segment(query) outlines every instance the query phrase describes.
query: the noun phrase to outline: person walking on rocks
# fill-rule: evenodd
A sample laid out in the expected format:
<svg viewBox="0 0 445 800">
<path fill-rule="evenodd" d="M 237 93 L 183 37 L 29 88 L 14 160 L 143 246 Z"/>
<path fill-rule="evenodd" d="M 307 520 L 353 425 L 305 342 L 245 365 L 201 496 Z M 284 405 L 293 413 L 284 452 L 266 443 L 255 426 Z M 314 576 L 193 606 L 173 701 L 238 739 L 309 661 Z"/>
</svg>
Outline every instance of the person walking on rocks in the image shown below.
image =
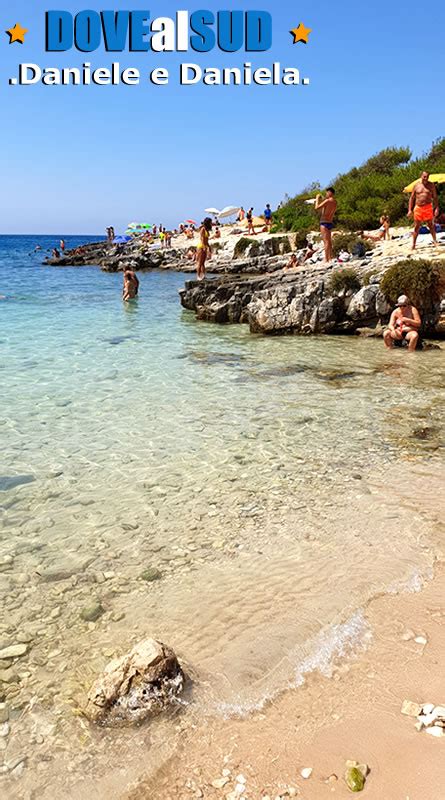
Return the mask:
<svg viewBox="0 0 445 800">
<path fill-rule="evenodd" d="M 197 277 L 199 281 L 205 280 L 206 272 L 206 268 L 205 268 L 207 257 L 211 255 L 211 249 L 209 243 L 210 232 L 212 231 L 213 224 L 211 218 L 207 217 L 203 222 L 199 234 L 200 240 L 197 247 L 196 257 L 197 271 Z"/>
<path fill-rule="evenodd" d="M 408 217 L 414 216 L 415 227 L 413 233 L 413 243 L 412 250 L 415 250 L 418 236 L 422 226 L 426 225 L 429 229 L 436 247 L 438 247 L 435 226 L 435 219 L 438 215 L 439 211 L 439 207 L 437 190 L 435 184 L 429 181 L 429 173 L 424 170 L 419 181 L 415 186 L 410 197 L 408 212 Z"/>
<path fill-rule="evenodd" d="M 333 259 L 332 238 L 333 222 L 337 207 L 337 202 L 335 198 L 335 191 L 333 187 L 329 187 L 326 191 L 326 196 L 323 201 L 322 195 L 318 193 L 314 207 L 316 211 L 321 211 L 320 228 L 324 246 L 325 256 L 325 261 L 329 262 Z"/>
<path fill-rule="evenodd" d="M 266 225 L 268 229 L 271 227 L 272 223 L 272 211 L 270 205 L 271 204 L 267 204 L 264 212 L 265 222 L 266 220 Z"/>
</svg>

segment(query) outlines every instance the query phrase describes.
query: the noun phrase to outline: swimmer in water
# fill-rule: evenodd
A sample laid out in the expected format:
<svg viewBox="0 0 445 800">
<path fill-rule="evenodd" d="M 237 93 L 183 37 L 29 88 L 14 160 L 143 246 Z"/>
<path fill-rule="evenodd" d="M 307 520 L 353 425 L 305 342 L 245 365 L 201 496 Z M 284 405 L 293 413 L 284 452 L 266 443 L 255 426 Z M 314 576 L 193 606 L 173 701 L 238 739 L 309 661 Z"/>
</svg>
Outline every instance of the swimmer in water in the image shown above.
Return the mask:
<svg viewBox="0 0 445 800">
<path fill-rule="evenodd" d="M 139 286 L 139 281 L 134 271 L 130 269 L 126 269 L 124 272 L 123 299 L 124 303 L 134 299 L 138 296 Z"/>
</svg>

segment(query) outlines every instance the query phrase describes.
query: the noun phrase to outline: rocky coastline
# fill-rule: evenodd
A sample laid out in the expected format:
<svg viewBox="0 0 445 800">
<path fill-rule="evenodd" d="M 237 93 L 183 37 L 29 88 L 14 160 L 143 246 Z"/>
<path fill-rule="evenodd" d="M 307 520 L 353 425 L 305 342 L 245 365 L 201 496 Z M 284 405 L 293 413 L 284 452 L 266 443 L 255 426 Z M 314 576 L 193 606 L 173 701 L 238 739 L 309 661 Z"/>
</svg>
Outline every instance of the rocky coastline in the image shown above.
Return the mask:
<svg viewBox="0 0 445 800">
<path fill-rule="evenodd" d="M 297 249 L 297 234 L 275 235 L 267 234 L 251 239 L 232 235 L 226 230 L 221 240 L 212 243 L 214 257 L 207 263 L 209 278 L 202 282 L 188 280 L 180 293 L 180 301 L 184 309 L 194 312 L 198 320 L 223 324 L 248 324 L 252 333 L 270 335 L 301 334 L 359 334 L 367 336 L 380 336 L 389 319 L 393 306 L 379 286 L 387 270 L 403 258 L 439 260 L 445 251 L 442 245 L 436 252 L 426 241 L 412 257 L 410 252 L 411 240 L 405 230 L 393 241 L 378 244 L 360 256 L 344 254 L 345 258 L 324 264 L 317 234 L 312 234 L 314 255 L 304 265 L 286 269 L 290 253 L 295 252 L 300 261 L 304 252 Z M 100 242 L 86 245 L 67 252 L 60 258 L 47 259 L 44 263 L 53 266 L 99 266 L 104 272 L 117 273 L 129 267 L 139 272 L 167 270 L 194 274 L 193 243 L 180 236 L 174 248 L 157 249 L 137 238 L 121 245 Z M 424 335 L 431 337 L 445 336 L 445 296 L 427 312 L 422 310 Z M 332 278 L 352 269 L 357 283 L 352 287 L 335 285 Z"/>
<path fill-rule="evenodd" d="M 251 333 L 269 335 L 302 334 L 357 334 L 365 336 L 381 336 L 393 308 L 380 288 L 380 282 L 391 263 L 379 263 L 374 267 L 367 259 L 353 263 L 361 285 L 357 291 L 350 289 L 332 290 L 331 283 L 333 274 L 339 272 L 338 264 L 304 267 L 290 270 L 280 269 L 269 276 L 251 277 L 247 276 L 212 279 L 203 282 L 187 281 L 184 289 L 180 291 L 180 300 L 184 309 L 194 312 L 198 320 L 217 323 L 240 323 L 249 325 Z M 429 314 L 425 314 L 423 331 L 426 336 L 440 337 L 445 334 L 445 303 L 443 299 Z"/>
<path fill-rule="evenodd" d="M 174 247 L 163 249 L 151 246 L 137 239 L 123 244 L 111 244 L 106 241 L 88 244 L 67 251 L 58 258 L 45 258 L 44 265 L 59 267 L 99 266 L 105 272 L 113 273 L 120 272 L 129 266 L 140 273 L 155 270 L 169 270 L 187 273 L 194 273 L 196 269 L 194 261 L 188 254 L 195 249 L 197 242 L 187 242 L 182 235 Z M 295 249 L 295 234 L 280 236 L 268 236 L 258 241 L 240 240 L 248 246 L 237 249 L 240 239 L 236 237 L 227 238 L 220 242 L 212 242 L 213 258 L 208 264 L 209 271 L 213 274 L 246 274 L 255 275 L 272 273 L 284 266 L 289 258 L 289 253 Z"/>
</svg>

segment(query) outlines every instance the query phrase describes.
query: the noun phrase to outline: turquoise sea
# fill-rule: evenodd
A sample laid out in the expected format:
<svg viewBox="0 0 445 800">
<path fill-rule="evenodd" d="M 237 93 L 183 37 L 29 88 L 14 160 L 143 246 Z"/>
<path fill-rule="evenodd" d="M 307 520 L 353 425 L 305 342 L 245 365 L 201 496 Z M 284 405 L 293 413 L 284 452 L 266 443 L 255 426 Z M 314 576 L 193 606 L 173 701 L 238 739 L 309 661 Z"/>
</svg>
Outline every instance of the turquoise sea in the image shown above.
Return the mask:
<svg viewBox="0 0 445 800">
<path fill-rule="evenodd" d="M 385 352 L 380 341 L 344 337 L 260 338 L 241 326 L 219 327 L 200 322 L 182 310 L 177 296 L 186 276 L 164 271 L 141 275 L 140 300 L 124 305 L 121 299 L 122 276 L 103 273 L 97 267 L 59 268 L 42 266 L 43 257 L 62 237 L 0 236 L 0 342 L 1 352 L 0 585 L 4 614 L 0 623 L 0 649 L 25 644 L 20 658 L 0 658 L 0 702 L 8 703 L 10 732 L 0 756 L 1 776 L 11 797 L 76 797 L 88 790 L 91 797 L 120 796 L 128 781 L 166 757 L 167 719 L 137 733 L 92 730 L 78 713 L 92 681 L 110 659 L 149 635 L 171 644 L 195 680 L 182 711 L 184 726 L 198 715 L 250 714 L 287 687 L 303 692 L 305 675 L 317 670 L 329 675 L 334 663 L 359 651 L 373 637 L 366 620 L 366 605 L 378 592 L 416 590 L 431 577 L 437 544 L 434 493 L 442 484 L 445 435 L 444 349 L 410 356 L 403 351 Z M 82 621 L 82 609 L 99 602 L 104 613 L 94 622 Z M 159 570 L 159 579 L 149 584 L 139 577 L 148 566 Z M 66 237 L 67 249 L 96 238 Z"/>
</svg>

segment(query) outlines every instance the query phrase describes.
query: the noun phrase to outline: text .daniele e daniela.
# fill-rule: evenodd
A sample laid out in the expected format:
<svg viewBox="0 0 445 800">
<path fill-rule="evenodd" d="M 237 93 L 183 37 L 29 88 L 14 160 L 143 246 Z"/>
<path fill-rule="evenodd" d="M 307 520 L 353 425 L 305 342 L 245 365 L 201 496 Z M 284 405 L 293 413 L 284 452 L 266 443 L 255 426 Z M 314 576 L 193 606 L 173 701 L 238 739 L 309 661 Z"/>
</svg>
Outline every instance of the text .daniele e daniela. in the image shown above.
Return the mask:
<svg viewBox="0 0 445 800">
<path fill-rule="evenodd" d="M 130 67 L 122 68 L 118 62 L 114 62 L 108 67 L 93 68 L 89 62 L 85 62 L 81 67 L 43 67 L 33 63 L 23 63 L 19 65 L 18 77 L 9 79 L 9 84 L 26 86 L 40 84 L 51 86 L 86 85 L 138 85 L 142 82 L 148 82 L 156 86 L 167 86 L 170 81 L 170 70 L 160 67 L 151 70 L 148 76 L 141 76 L 140 70 Z M 227 67 L 223 68 L 205 67 L 192 63 L 183 63 L 179 65 L 178 81 L 181 85 L 188 86 L 199 84 L 214 86 L 286 85 L 290 86 L 309 85 L 309 78 L 300 78 L 300 71 L 294 67 L 282 67 L 279 62 L 275 62 L 269 67 L 253 68 L 251 62 L 246 62 L 240 67 Z"/>
</svg>

